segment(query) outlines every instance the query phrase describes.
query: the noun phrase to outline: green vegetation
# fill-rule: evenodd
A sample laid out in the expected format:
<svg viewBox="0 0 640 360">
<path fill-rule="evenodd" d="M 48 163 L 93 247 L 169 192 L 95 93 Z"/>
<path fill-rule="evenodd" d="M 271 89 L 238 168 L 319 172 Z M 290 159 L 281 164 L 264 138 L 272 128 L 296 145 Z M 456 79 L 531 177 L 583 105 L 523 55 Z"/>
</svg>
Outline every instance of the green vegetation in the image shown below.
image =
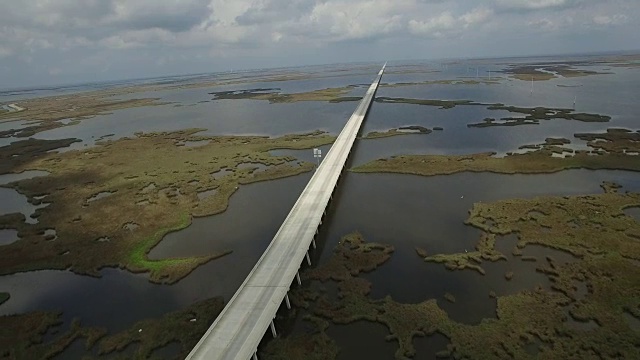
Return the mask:
<svg viewBox="0 0 640 360">
<path fill-rule="evenodd" d="M 604 133 L 581 133 L 575 134 L 575 137 L 588 142 L 587 145 L 593 148 L 611 153 L 621 154 L 624 153 L 635 153 L 640 152 L 640 132 L 638 131 L 634 132 L 627 129 L 610 128 Z"/>
<path fill-rule="evenodd" d="M 408 104 L 431 106 L 435 106 L 441 109 L 450 109 L 459 106 L 480 106 L 485 107 L 489 110 L 501 110 L 524 115 L 524 117 L 505 117 L 499 122 L 492 118 L 485 118 L 482 122 L 469 124 L 468 127 L 510 126 L 530 124 L 537 124 L 541 120 L 549 120 L 558 119 L 573 120 L 585 122 L 608 122 L 611 118 L 605 115 L 582 113 L 575 113 L 573 109 L 552 108 L 538 107 L 530 108 L 511 106 L 499 103 L 493 104 L 480 103 L 469 100 L 442 100 L 399 98 L 377 97 L 375 101 L 383 103 Z"/>
<path fill-rule="evenodd" d="M 85 339 L 85 349 L 90 349 L 107 332 L 103 329 L 95 328 L 83 328 L 77 320 L 72 321 L 70 329 L 50 340 L 45 342 L 45 335 L 49 332 L 55 334 L 59 331 L 54 328 L 62 326 L 61 314 L 50 312 L 33 312 L 26 314 L 0 316 L 0 357 L 4 359 L 50 359 L 61 353 L 77 339 Z"/>
<path fill-rule="evenodd" d="M 149 359 L 154 351 L 170 344 L 178 343 L 181 349 L 174 359 L 184 359 L 200 339 L 225 306 L 222 298 L 213 298 L 198 302 L 185 309 L 165 314 L 162 318 L 141 320 L 128 329 L 119 333 L 102 338 L 98 346 L 100 355 L 110 354 L 128 349 L 130 345 L 134 345 L 133 357 L 137 359 Z"/>
<path fill-rule="evenodd" d="M 404 126 L 397 129 L 391 129 L 384 132 L 373 131 L 368 133 L 363 139 L 372 139 L 388 137 L 399 135 L 416 134 L 430 134 L 433 130 L 420 126 L 413 125 L 411 126 Z"/>
<path fill-rule="evenodd" d="M 376 97 L 374 101 L 381 103 L 389 103 L 410 104 L 432 106 L 440 107 L 442 109 L 448 109 L 453 108 L 457 106 L 464 105 L 482 105 L 469 100 L 439 100 L 421 99 L 399 98 L 380 97 Z"/>
<path fill-rule="evenodd" d="M 603 169 L 640 171 L 640 163 L 637 158 L 627 155 L 606 154 L 593 156 L 586 152 L 576 152 L 574 156 L 562 158 L 551 156 L 558 150 L 544 149 L 522 154 L 513 154 L 500 158 L 494 157 L 495 153 L 482 153 L 467 155 L 413 155 L 395 156 L 388 159 L 378 159 L 352 169 L 353 172 L 368 173 L 384 172 L 410 174 L 428 176 L 452 174 L 462 172 L 489 172 L 505 174 L 527 174 L 552 173 L 564 170 L 581 168 L 595 170 Z"/>
<path fill-rule="evenodd" d="M 225 306 L 222 298 L 213 298 L 198 302 L 185 309 L 169 313 L 158 319 L 149 319 L 137 322 L 130 329 L 108 336 L 106 329 L 82 327 L 78 320 L 73 320 L 68 330 L 61 332 L 63 324 L 61 313 L 49 312 L 33 312 L 25 314 L 0 316 L 0 357 L 4 359 L 50 359 L 60 354 L 78 339 L 85 339 L 85 349 L 88 353 L 97 347 L 100 358 L 120 352 L 133 350 L 133 354 L 127 354 L 127 358 L 146 359 L 151 357 L 154 351 L 167 345 L 176 343 L 180 345 L 180 350 L 174 359 L 183 359 L 196 344 Z"/>
<path fill-rule="evenodd" d="M 23 214 L 0 215 L 0 229 L 17 229 L 21 240 L 2 247 L 0 254 L 0 274 L 43 269 L 69 269 L 77 273 L 100 276 L 99 270 L 104 267 L 118 267 L 134 272 L 148 272 L 152 282 L 174 283 L 202 264 L 229 253 L 232 249 L 202 257 L 149 260 L 146 255 L 167 233 L 185 228 L 191 223 L 192 216 L 209 216 L 225 211 L 230 197 L 241 185 L 296 175 L 313 169 L 312 163 L 288 164 L 295 158 L 270 156 L 269 151 L 276 149 L 307 149 L 331 143 L 335 138 L 320 132 L 274 138 L 251 136 L 199 136 L 196 129 L 167 133 L 139 134 L 135 137 L 103 142 L 88 150 L 51 153 L 46 151 L 56 146 L 65 146 L 75 140 L 26 140 L 0 148 L 1 169 L 3 173 L 36 170 L 48 171 L 50 175 L 9 184 L 35 204 L 48 203 L 48 207 L 37 210 L 38 224 L 25 224 Z M 58 238 L 50 242 L 43 236 L 45 229 L 55 229 Z M 201 141 L 207 144 L 195 147 L 179 146 L 188 141 Z M 216 194 L 199 200 L 198 193 L 216 189 Z M 248 163 L 268 166 L 265 170 L 257 171 L 256 167 L 237 167 Z M 94 201 L 87 201 L 101 192 L 110 195 Z M 134 230 L 125 229 L 125 225 L 132 222 L 139 226 Z M 225 177 L 214 177 L 220 170 L 229 170 Z"/>
<path fill-rule="evenodd" d="M 347 235 L 336 247 L 332 258 L 315 269 L 308 269 L 302 274 L 305 278 L 321 282 L 334 281 L 338 287 L 338 297 L 333 297 L 305 288 L 292 289 L 292 298 L 303 299 L 306 311 L 337 324 L 348 324 L 360 321 L 376 322 L 386 326 L 390 334 L 386 340 L 398 342 L 397 359 L 405 359 L 416 355 L 412 339 L 440 333 L 451 342 L 438 356 L 458 359 L 521 358 L 636 358 L 640 356 L 640 333 L 632 328 L 626 317 L 640 318 L 640 291 L 636 285 L 640 272 L 637 262 L 640 258 L 640 245 L 628 232 L 640 233 L 640 224 L 623 214 L 623 208 L 640 205 L 640 193 L 607 193 L 596 195 L 505 200 L 493 203 L 475 203 L 467 222 L 485 232 L 478 246 L 478 252 L 499 254 L 494 248 L 496 236 L 512 233 L 519 235 L 518 247 L 537 244 L 576 254 L 576 261 L 563 264 L 556 263 L 550 258 L 538 269 L 552 280 L 552 289 L 537 288 L 499 297 L 491 290 L 489 297 L 496 298 L 497 318 L 483 319 L 479 324 L 469 325 L 453 321 L 433 298 L 414 304 L 397 303 L 391 297 L 375 300 L 368 297 L 371 282 L 357 276 L 363 271 L 371 271 L 388 260 L 393 248 L 383 244 L 366 244 L 359 234 Z M 270 358 L 287 358 L 289 351 L 299 354 L 302 342 L 295 336 L 290 340 L 286 337 L 276 340 L 277 346 L 270 347 Z M 315 340 L 306 337 L 303 343 L 316 345 L 330 342 L 322 332 L 303 336 L 316 336 Z M 594 321 L 598 327 L 586 331 L 572 326 L 576 322 Z M 577 286 L 580 282 L 586 284 L 588 293 L 578 296 Z M 455 296 L 450 293 L 444 293 L 445 300 L 455 302 Z M 329 352 L 324 358 L 335 358 L 335 352 Z M 505 274 L 505 282 L 513 276 L 512 272 Z M 540 236 L 542 227 L 551 231 Z M 296 346 L 282 346 L 296 342 Z M 503 257 L 498 255 L 494 261 Z"/>
<path fill-rule="evenodd" d="M 418 251 L 418 255 L 424 258 L 425 261 L 437 263 L 444 263 L 446 268 L 450 270 L 455 270 L 472 269 L 478 271 L 480 274 L 485 275 L 485 271 L 480 265 L 483 260 L 490 261 L 507 260 L 506 257 L 495 249 L 495 235 L 491 234 L 483 234 L 480 240 L 476 246 L 476 252 L 469 252 L 453 254 L 440 254 L 431 256 L 427 256 L 425 250 Z"/>
<path fill-rule="evenodd" d="M 285 94 L 281 93 L 280 89 L 262 88 L 234 91 L 224 91 L 209 93 L 214 96 L 213 100 L 234 99 L 244 99 L 265 100 L 271 103 L 289 103 L 303 101 L 328 101 L 333 102 L 356 101 L 361 99 L 357 97 L 342 97 L 353 90 L 354 86 L 349 86 L 338 88 L 330 88 L 299 93 Z"/>
<path fill-rule="evenodd" d="M 116 100 L 110 96 L 117 94 L 118 90 L 106 91 L 87 92 L 81 96 L 77 94 L 28 99 L 18 102 L 25 111 L 0 113 L 0 122 L 20 120 L 29 120 L 32 124 L 21 129 L 15 129 L 0 131 L 0 137 L 30 137 L 39 132 L 67 126 L 77 125 L 81 120 L 91 118 L 98 115 L 105 115 L 117 110 L 129 108 L 157 105 L 163 105 L 156 99 L 151 98 L 146 99 Z M 74 120 L 66 124 L 60 121 L 67 119 Z"/>
<path fill-rule="evenodd" d="M 512 78 L 527 81 L 544 81 L 554 79 L 560 77 L 570 78 L 603 74 L 608 74 L 610 73 L 578 69 L 566 64 L 526 64 L 524 65 L 514 65 L 502 72 L 511 75 Z"/>
<path fill-rule="evenodd" d="M 481 84 L 488 85 L 492 85 L 499 84 L 499 79 L 451 79 L 449 80 L 430 80 L 419 82 L 409 82 L 387 83 L 383 83 L 378 86 L 383 87 L 389 87 L 391 88 L 408 86 L 429 85 L 477 85 Z"/>
<path fill-rule="evenodd" d="M 466 155 L 413 155 L 395 156 L 388 159 L 378 159 L 352 169 L 351 171 L 364 173 L 379 172 L 401 173 L 428 176 L 452 174 L 462 172 L 489 172 L 507 174 L 523 173 L 521 174 L 551 173 L 569 169 L 576 169 L 581 168 L 594 170 L 603 169 L 640 171 L 640 162 L 634 153 L 640 151 L 639 143 L 640 133 L 623 130 L 610 130 L 606 134 L 578 134 L 574 136 L 589 141 L 588 145 L 595 149 L 591 151 L 576 151 L 561 146 L 568 143 L 568 139 L 547 139 L 545 144 L 522 146 L 521 149 L 533 149 L 533 151 L 522 153 L 510 153 L 503 157 L 495 157 L 495 153 L 482 153 Z"/>
<path fill-rule="evenodd" d="M 337 357 L 339 350 L 334 340 L 329 337 L 325 332 L 329 325 L 327 321 L 321 318 L 314 316 L 305 316 L 304 320 L 311 324 L 311 328 L 302 334 L 295 334 L 285 337 L 279 337 L 269 341 L 265 348 L 260 355 L 260 359 L 281 360 L 319 360 L 334 359 Z"/>
</svg>

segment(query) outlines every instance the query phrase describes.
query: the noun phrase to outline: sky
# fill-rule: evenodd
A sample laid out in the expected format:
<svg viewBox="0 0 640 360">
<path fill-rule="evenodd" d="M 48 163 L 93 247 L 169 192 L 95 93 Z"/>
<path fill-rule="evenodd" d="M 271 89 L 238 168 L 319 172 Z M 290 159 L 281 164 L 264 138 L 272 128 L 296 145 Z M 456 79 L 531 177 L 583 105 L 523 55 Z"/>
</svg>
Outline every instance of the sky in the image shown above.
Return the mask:
<svg viewBox="0 0 640 360">
<path fill-rule="evenodd" d="M 19 0 L 0 0 L 0 88 L 12 88 L 233 70 L 365 61 L 543 55 L 640 49 L 640 0 Z"/>
</svg>

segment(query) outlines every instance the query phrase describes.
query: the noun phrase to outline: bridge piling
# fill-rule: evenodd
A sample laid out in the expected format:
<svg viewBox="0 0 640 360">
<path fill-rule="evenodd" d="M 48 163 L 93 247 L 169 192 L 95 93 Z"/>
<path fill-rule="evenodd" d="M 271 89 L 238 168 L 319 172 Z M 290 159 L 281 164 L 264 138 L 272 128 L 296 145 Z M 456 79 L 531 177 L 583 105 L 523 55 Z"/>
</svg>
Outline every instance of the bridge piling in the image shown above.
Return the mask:
<svg viewBox="0 0 640 360">
<path fill-rule="evenodd" d="M 291 306 L 290 301 L 288 296 L 288 292 L 285 296 L 285 298 L 287 309 L 291 309 Z"/>
<path fill-rule="evenodd" d="M 257 359 L 257 348 L 270 327 L 274 339 L 277 335 L 274 320 L 277 312 L 284 300 L 289 309 L 290 305 L 288 293 L 294 277 L 300 287 L 301 283 L 299 270 L 306 256 L 307 263 L 311 265 L 309 253 L 310 246 L 316 247 L 315 236 L 326 215 L 328 204 L 332 199 L 338 182 L 345 170 L 345 165 L 376 92 L 385 68 L 385 64 L 336 139 L 322 162 L 318 167 L 271 242 L 247 277 L 219 315 L 187 357 L 190 360 L 210 359 L 215 360 L 243 360 L 251 358 Z"/>
</svg>

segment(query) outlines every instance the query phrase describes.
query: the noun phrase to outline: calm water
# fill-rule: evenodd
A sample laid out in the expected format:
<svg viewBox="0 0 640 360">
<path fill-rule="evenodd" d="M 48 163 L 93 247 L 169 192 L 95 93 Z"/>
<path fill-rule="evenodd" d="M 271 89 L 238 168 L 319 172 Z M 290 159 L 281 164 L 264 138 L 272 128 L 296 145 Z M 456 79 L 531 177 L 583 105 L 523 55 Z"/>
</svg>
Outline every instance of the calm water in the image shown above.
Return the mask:
<svg viewBox="0 0 640 360">
<path fill-rule="evenodd" d="M 547 278 L 535 272 L 537 262 L 524 262 L 509 255 L 516 239 L 507 237 L 498 239 L 498 248 L 509 256 L 509 261 L 483 264 L 486 276 L 472 271 L 449 272 L 442 264 L 426 263 L 414 253 L 417 246 L 433 254 L 472 250 L 481 232 L 463 224 L 473 203 L 519 197 L 599 193 L 601 181 L 617 181 L 627 190 L 640 191 L 640 176 L 631 172 L 572 170 L 549 175 L 458 174 L 449 176 L 424 177 L 405 175 L 347 173 L 332 204 L 313 255 L 314 264 L 326 261 L 342 235 L 359 230 L 367 240 L 392 244 L 396 250 L 391 259 L 376 271 L 362 276 L 373 282 L 372 298 L 390 295 L 399 302 L 416 303 L 432 298 L 457 321 L 473 324 L 487 317 L 495 317 L 495 302 L 487 293 L 510 294 L 538 285 L 549 287 Z M 151 258 L 200 255 L 233 249 L 231 254 L 202 266 L 173 286 L 150 284 L 145 276 L 114 269 L 103 269 L 101 278 L 84 277 L 65 271 L 38 271 L 0 277 L 0 291 L 11 292 L 12 298 L 0 308 L 0 315 L 38 310 L 62 310 L 66 321 L 79 316 L 86 325 L 104 326 L 113 331 L 124 329 L 139 320 L 179 309 L 199 300 L 215 296 L 230 298 L 266 247 L 312 174 L 243 186 L 231 199 L 229 209 L 220 215 L 194 219 L 190 227 L 168 235 L 149 253 Z M 420 68 L 438 72 L 393 74 L 394 70 L 411 69 L 410 63 L 390 63 L 383 81 L 388 83 L 476 77 L 476 66 L 481 77 L 488 77 L 488 72 L 503 77 L 497 85 L 422 85 L 379 89 L 378 96 L 435 99 L 461 99 L 521 106 L 571 107 L 575 97 L 578 111 L 612 115 L 611 123 L 589 123 L 561 120 L 542 121 L 539 125 L 507 127 L 468 128 L 466 124 L 479 122 L 486 117 L 497 118 L 514 115 L 503 111 L 492 111 L 480 106 L 461 106 L 446 110 L 420 105 L 374 103 L 362 133 L 410 125 L 445 128 L 427 135 L 409 135 L 357 142 L 349 164 L 354 166 L 379 158 L 402 154 L 458 154 L 493 151 L 503 154 L 525 144 L 542 143 L 546 137 L 566 137 L 578 148 L 585 145 L 572 137 L 575 132 L 599 131 L 614 126 L 638 129 L 640 80 L 638 71 L 614 67 L 615 74 L 535 82 L 532 94 L 530 82 L 505 79 L 498 71 L 506 59 L 443 65 L 432 62 L 420 62 Z M 111 134 L 110 140 L 132 135 L 139 131 L 167 131 L 188 128 L 204 128 L 204 134 L 255 134 L 273 136 L 321 129 L 337 135 L 357 103 L 303 102 L 279 105 L 257 100 L 211 100 L 213 91 L 276 87 L 287 93 L 370 83 L 379 67 L 374 67 L 356 66 L 344 73 L 339 66 L 273 70 L 271 75 L 294 71 L 314 75 L 311 79 L 267 82 L 260 80 L 263 72 L 233 73 L 144 80 L 150 83 L 172 82 L 182 84 L 205 80 L 236 80 L 249 77 L 256 81 L 206 88 L 165 90 L 125 95 L 119 98 L 157 97 L 169 105 L 122 110 L 83 121 L 79 124 L 36 134 L 35 138 L 48 139 L 75 137 L 84 141 L 71 146 L 72 150 L 94 145 L 99 138 Z M 330 327 L 328 331 L 342 349 L 340 359 L 393 357 L 397 343 L 383 340 L 388 332 L 382 325 L 361 322 Z M 37 208 L 13 188 L 0 187 L 0 214 L 22 212 L 28 217 Z M 414 340 L 419 359 L 430 358 L 448 343 L 441 335 Z M 0 102 L 79 89 L 71 88 L 0 93 Z M 569 255 L 542 248 L 529 248 L 524 254 L 573 261 Z M 276 150 L 271 153 L 278 156 L 290 155 L 305 161 L 315 161 L 311 150 Z M 46 176 L 46 172 L 0 176 L 0 185 L 32 176 Z M 278 325 L 293 333 L 305 328 L 300 317 Z M 0 232 L 0 244 L 17 241 L 17 234 L 9 230 Z M 76 358 L 81 347 L 75 345 L 60 358 Z M 26 122 L 1 123 L 0 130 L 26 126 Z M 360 96 L 366 87 L 356 86 L 349 95 Z M 442 298 L 447 291 L 457 298 L 452 304 Z M 504 273 L 514 271 L 513 281 L 505 281 Z M 18 139 L 0 139 L 0 147 Z M 638 209 L 628 209 L 629 216 L 638 217 Z M 323 155 L 331 148 L 323 146 Z M 88 84 L 82 90 L 96 87 Z"/>
</svg>

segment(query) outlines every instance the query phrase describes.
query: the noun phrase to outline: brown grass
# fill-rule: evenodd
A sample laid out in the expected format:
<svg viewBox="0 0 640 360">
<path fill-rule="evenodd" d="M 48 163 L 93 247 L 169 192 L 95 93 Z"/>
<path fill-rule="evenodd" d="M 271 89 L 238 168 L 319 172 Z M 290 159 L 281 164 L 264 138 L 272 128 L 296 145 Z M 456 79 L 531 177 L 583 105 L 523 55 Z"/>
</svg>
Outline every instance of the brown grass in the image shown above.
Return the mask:
<svg viewBox="0 0 640 360">
<path fill-rule="evenodd" d="M 276 149 L 305 149 L 331 143 L 334 138 L 320 132 L 298 135 L 289 135 L 277 138 L 230 136 L 198 137 L 196 129 L 169 133 L 141 134 L 133 138 L 102 142 L 99 146 L 86 150 L 71 151 L 63 153 L 44 153 L 53 145 L 47 141 L 28 140 L 29 146 L 19 142 L 0 149 L 0 158 L 10 159 L 3 170 L 13 172 L 38 169 L 50 172 L 49 176 L 25 180 L 10 185 L 36 203 L 35 196 L 48 194 L 44 200 L 49 206 L 37 212 L 39 223 L 34 225 L 25 224 L 21 215 L 0 216 L 0 228 L 13 228 L 19 231 L 20 240 L 5 246 L 0 254 L 0 274 L 43 269 L 69 269 L 78 273 L 99 276 L 99 269 L 105 267 L 119 267 L 134 272 L 149 272 L 151 281 L 172 283 L 184 277 L 199 265 L 226 254 L 231 250 L 199 257 L 156 260 L 149 260 L 146 255 L 167 233 L 189 226 L 192 216 L 207 216 L 220 213 L 227 209 L 229 198 L 241 185 L 299 174 L 314 168 L 310 163 L 299 166 L 287 165 L 291 158 L 270 156 L 269 151 Z M 260 163 L 270 167 L 266 171 L 255 173 L 250 169 L 237 169 L 238 165 L 246 162 Z M 43 229 L 56 229 L 58 240 L 47 242 L 42 235 Z M 216 180 L 210 175 L 224 168 L 234 170 L 231 174 Z M 195 147 L 176 146 L 187 141 L 203 141 L 210 141 L 206 145 Z M 196 193 L 216 188 L 216 194 L 200 201 Z M 112 192 L 110 196 L 91 202 L 86 200 L 101 192 Z M 131 221 L 139 225 L 133 232 L 122 227 Z M 96 241 L 107 236 L 110 241 Z M 192 180 L 199 180 L 194 186 Z"/>
</svg>

